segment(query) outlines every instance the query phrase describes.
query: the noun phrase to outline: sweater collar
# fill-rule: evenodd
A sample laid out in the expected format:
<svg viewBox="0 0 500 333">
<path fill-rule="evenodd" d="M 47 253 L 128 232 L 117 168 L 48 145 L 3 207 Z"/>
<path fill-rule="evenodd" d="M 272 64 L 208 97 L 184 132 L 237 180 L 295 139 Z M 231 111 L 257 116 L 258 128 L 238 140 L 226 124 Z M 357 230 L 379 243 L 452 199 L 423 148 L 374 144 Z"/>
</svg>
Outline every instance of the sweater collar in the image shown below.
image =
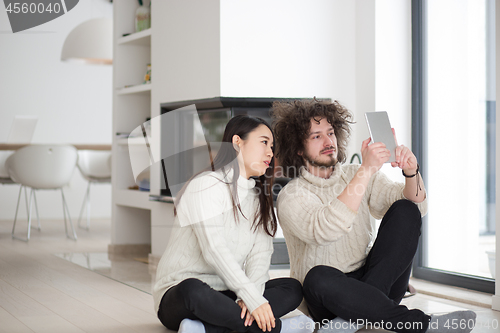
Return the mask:
<svg viewBox="0 0 500 333">
<path fill-rule="evenodd" d="M 247 179 L 240 175 L 238 181 L 238 186 L 247 189 L 251 189 L 255 187 L 255 181 L 253 178 Z"/>
<path fill-rule="evenodd" d="M 240 173 L 237 183 L 239 187 L 245 189 L 250 189 L 254 188 L 256 183 L 254 179 L 252 178 L 248 179 L 244 178 Z M 222 179 L 226 182 L 230 183 L 233 179 L 234 171 L 232 168 L 226 174 L 220 170 L 219 171 L 222 176 Z"/>
<path fill-rule="evenodd" d="M 327 179 L 313 175 L 304 167 L 303 166 L 300 170 L 300 176 L 308 182 L 316 186 L 321 187 L 327 187 L 332 186 L 339 182 L 339 177 L 340 179 L 342 172 L 341 168 L 342 169 L 340 164 L 337 164 L 334 169 L 330 177 Z"/>
</svg>

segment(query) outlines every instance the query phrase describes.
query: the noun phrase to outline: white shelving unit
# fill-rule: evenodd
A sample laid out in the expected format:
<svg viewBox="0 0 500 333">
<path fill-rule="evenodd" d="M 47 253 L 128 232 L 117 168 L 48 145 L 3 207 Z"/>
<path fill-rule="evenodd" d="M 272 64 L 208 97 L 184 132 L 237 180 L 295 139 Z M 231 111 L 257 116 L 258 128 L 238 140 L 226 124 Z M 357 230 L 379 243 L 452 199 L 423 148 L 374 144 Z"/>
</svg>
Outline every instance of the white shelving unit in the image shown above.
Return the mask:
<svg viewBox="0 0 500 333">
<path fill-rule="evenodd" d="M 152 0 L 151 12 L 152 20 L 152 28 L 135 34 L 134 24 L 135 12 L 138 6 L 138 0 L 120 0 L 114 2 L 113 116 L 113 133 L 129 133 L 148 119 L 161 116 L 160 104 L 167 102 L 221 96 L 220 54 L 221 50 L 220 39 L 220 2 L 200 1 L 195 7 L 191 2 Z M 109 249 L 110 254 L 135 248 L 150 251 L 150 264 L 155 264 L 163 253 L 171 233 L 174 220 L 174 206 L 171 200 L 149 201 L 149 195 L 160 197 L 163 176 L 160 163 L 156 160 L 150 168 L 150 193 L 130 190 L 127 188 L 135 184 L 128 154 L 128 142 L 121 137 L 116 136 L 113 141 L 113 204 L 111 242 Z M 143 79 L 148 62 L 152 69 L 152 84 L 143 85 Z M 152 142 L 161 132 L 161 125 L 153 123 L 151 127 Z M 161 141 L 152 148 L 157 155 L 161 150 Z M 145 5 L 149 5 L 149 0 L 144 0 Z"/>
<path fill-rule="evenodd" d="M 151 96 L 153 83 L 144 83 L 144 77 L 147 71 L 147 65 L 151 64 L 151 46 L 152 28 L 135 33 L 135 13 L 139 5 L 138 0 L 121 0 L 114 2 L 114 19 L 113 86 L 113 133 L 129 133 L 142 124 L 151 116 Z M 129 189 L 136 184 L 131 166 L 128 146 L 131 142 L 126 138 L 115 136 L 113 140 L 112 175 L 112 186 L 113 190 L 112 199 L 112 228 L 111 243 L 108 250 L 110 254 L 133 253 L 147 254 L 143 253 L 151 243 L 151 211 L 153 204 L 149 199 L 149 191 L 144 191 Z M 149 1 L 145 0 L 144 5 L 149 7 Z"/>
</svg>

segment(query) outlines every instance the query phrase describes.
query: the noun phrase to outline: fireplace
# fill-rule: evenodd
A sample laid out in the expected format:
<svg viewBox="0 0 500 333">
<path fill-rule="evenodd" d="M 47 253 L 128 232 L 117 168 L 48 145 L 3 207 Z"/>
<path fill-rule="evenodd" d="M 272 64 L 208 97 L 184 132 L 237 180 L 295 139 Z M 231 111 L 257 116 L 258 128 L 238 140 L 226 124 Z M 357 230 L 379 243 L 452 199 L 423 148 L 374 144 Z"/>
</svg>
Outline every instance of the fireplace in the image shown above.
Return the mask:
<svg viewBox="0 0 500 333">
<path fill-rule="evenodd" d="M 229 97 L 217 97 L 209 99 L 189 100 L 161 104 L 161 112 L 162 116 L 174 111 L 178 114 L 174 117 L 161 117 L 166 120 L 162 122 L 162 156 L 171 156 L 162 160 L 162 176 L 161 195 L 168 198 L 175 196 L 182 184 L 192 176 L 210 165 L 210 159 L 216 155 L 218 146 L 214 143 L 221 141 L 225 127 L 230 118 L 237 115 L 246 114 L 262 118 L 271 124 L 271 106 L 274 101 L 294 101 L 298 98 L 251 98 Z M 287 179 L 278 179 L 273 190 L 275 199 L 278 191 Z M 179 180 L 177 184 L 168 184 L 167 179 Z M 207 141 L 209 146 L 207 150 Z"/>
</svg>

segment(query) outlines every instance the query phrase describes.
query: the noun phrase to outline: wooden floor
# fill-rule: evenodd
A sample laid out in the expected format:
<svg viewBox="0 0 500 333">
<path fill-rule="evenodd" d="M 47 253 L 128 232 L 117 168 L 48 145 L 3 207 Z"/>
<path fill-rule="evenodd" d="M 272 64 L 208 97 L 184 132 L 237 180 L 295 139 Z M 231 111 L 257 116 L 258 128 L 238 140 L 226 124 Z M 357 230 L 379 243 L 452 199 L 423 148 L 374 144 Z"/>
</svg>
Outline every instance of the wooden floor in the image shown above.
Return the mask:
<svg viewBox="0 0 500 333">
<path fill-rule="evenodd" d="M 121 332 L 170 332 L 161 325 L 154 312 L 152 296 L 146 293 L 103 276 L 55 256 L 54 253 L 85 252 L 106 252 L 109 241 L 110 221 L 92 221 L 90 232 L 78 231 L 78 242 L 66 239 L 62 221 L 43 221 L 41 232 L 33 230 L 31 240 L 27 243 L 11 239 L 12 222 L 7 221 L 0 222 L 0 332 Z"/>
<path fill-rule="evenodd" d="M 42 221 L 42 232 L 33 230 L 31 239 L 28 243 L 11 239 L 12 221 L 0 221 L 0 332 L 104 332 L 108 333 L 117 332 L 123 333 L 132 332 L 170 332 L 161 325 L 154 312 L 152 296 L 148 293 L 137 289 L 63 259 L 55 254 L 70 253 L 105 253 L 110 240 L 110 220 L 92 220 L 90 232 L 79 230 L 77 242 L 66 238 L 62 221 Z M 420 293 L 403 301 L 409 308 L 419 308 L 428 313 L 441 313 L 463 309 L 474 309 L 478 315 L 478 326 L 474 329 L 474 333 L 489 333 L 500 332 L 498 326 L 500 319 L 500 312 L 483 307 L 460 303 L 430 296 Z M 118 269 L 128 274 L 129 270 L 148 270 L 147 265 L 143 264 L 130 269 Z M 272 276 L 285 276 L 288 272 L 272 271 Z M 362 333 L 382 331 L 364 329 Z M 143 284 L 143 274 L 137 279 Z M 133 275 L 138 272 L 129 272 Z"/>
</svg>

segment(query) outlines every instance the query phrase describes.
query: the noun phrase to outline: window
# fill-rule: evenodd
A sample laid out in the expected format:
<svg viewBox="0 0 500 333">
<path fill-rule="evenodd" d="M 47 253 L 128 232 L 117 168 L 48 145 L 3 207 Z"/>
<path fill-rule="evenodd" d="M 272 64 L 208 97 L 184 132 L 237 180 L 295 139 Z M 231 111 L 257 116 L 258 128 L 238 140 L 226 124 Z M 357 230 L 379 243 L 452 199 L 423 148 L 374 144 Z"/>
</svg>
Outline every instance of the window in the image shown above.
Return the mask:
<svg viewBox="0 0 500 333">
<path fill-rule="evenodd" d="M 495 250 L 495 38 L 495 17 L 494 0 L 412 0 L 413 81 L 412 86 L 413 149 L 419 159 L 429 196 L 429 212 L 425 218 L 420 247 L 414 266 L 414 276 L 438 282 L 494 293 L 494 282 L 489 267 L 489 261 Z"/>
</svg>

